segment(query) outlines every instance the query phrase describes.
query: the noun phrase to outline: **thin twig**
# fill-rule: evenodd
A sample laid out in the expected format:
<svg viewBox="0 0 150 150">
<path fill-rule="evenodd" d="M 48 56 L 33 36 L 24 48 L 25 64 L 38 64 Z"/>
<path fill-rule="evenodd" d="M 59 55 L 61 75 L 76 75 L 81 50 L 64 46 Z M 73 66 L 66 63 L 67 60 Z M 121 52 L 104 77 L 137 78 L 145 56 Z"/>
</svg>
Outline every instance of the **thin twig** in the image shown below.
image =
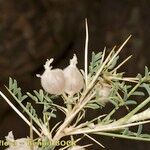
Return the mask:
<svg viewBox="0 0 150 150">
<path fill-rule="evenodd" d="M 93 129 L 89 128 L 84 128 L 75 130 L 74 128 L 73 132 L 68 133 L 68 135 L 72 135 L 83 134 L 88 133 L 86 134 L 91 133 L 93 133 L 94 134 L 98 132 L 104 132 L 115 131 L 123 129 L 128 127 L 137 126 L 137 125 L 150 123 L 150 120 L 146 121 L 144 121 L 133 123 L 122 125 L 117 125 L 117 121 L 115 125 L 115 122 L 110 124 L 104 125 L 99 125 Z"/>
<path fill-rule="evenodd" d="M 108 63 L 107 66 L 109 66 L 117 55 L 118 55 L 126 44 L 129 40 L 131 38 L 131 34 L 120 47 L 118 50 Z"/>
<path fill-rule="evenodd" d="M 87 87 L 87 83 L 88 69 L 88 43 L 89 37 L 88 32 L 88 28 L 87 17 L 85 20 L 86 34 L 85 47 L 85 83 Z"/>
<path fill-rule="evenodd" d="M 129 60 L 132 56 L 131 54 L 129 57 L 128 57 L 115 68 L 110 72 L 115 72 L 116 71 Z"/>
<path fill-rule="evenodd" d="M 98 135 L 108 136 L 120 138 L 128 139 L 135 140 L 146 141 L 150 142 L 150 139 L 148 138 L 137 137 L 136 135 L 136 137 L 132 136 L 124 135 L 113 133 L 101 132 L 97 132 L 99 133 L 94 133 Z"/>
<path fill-rule="evenodd" d="M 105 148 L 103 145 L 92 137 L 87 134 L 83 134 L 93 141 L 102 147 Z"/>
<path fill-rule="evenodd" d="M 117 77 L 113 76 L 107 76 L 108 79 L 113 80 L 117 80 L 129 82 L 138 83 L 138 80 L 135 78 L 122 77 L 122 78 Z"/>
</svg>

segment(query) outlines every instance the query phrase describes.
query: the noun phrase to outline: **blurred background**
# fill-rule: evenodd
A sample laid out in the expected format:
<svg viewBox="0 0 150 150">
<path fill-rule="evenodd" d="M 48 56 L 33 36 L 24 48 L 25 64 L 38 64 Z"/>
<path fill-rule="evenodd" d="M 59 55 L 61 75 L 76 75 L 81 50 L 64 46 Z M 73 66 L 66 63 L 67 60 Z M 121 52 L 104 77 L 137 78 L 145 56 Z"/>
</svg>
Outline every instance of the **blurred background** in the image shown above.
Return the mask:
<svg viewBox="0 0 150 150">
<path fill-rule="evenodd" d="M 4 84 L 7 85 L 9 76 L 17 80 L 23 91 L 30 91 L 41 88 L 40 81 L 35 75 L 44 71 L 43 65 L 47 58 L 55 58 L 53 65 L 55 67 L 64 68 L 69 64 L 69 60 L 75 52 L 78 57 L 78 67 L 83 69 L 84 55 L 85 27 L 84 18 L 88 17 L 89 33 L 89 52 L 93 51 L 97 52 L 102 50 L 106 46 L 108 50 L 115 45 L 119 46 L 132 33 L 132 37 L 124 49 L 121 54 L 121 60 L 132 54 L 132 58 L 125 66 L 121 68 L 121 71 L 126 71 L 126 74 L 130 76 L 134 76 L 139 72 L 144 73 L 144 66 L 146 65 L 150 68 L 150 19 L 150 0 L 138 0 L 134 1 L 128 0 L 79 0 L 81 1 L 73 0 L 0 0 L 0 90 L 7 94 Z M 24 137 L 30 134 L 27 126 L 15 113 L 7 104 L 0 96 L 0 139 L 2 140 L 12 129 L 16 138 Z M 139 142 L 114 138 L 98 137 L 98 139 L 105 145 L 107 150 L 120 150 L 118 149 L 127 150 L 145 150 L 149 149 L 150 145 L 148 142 Z M 100 149 L 95 143 L 93 148 L 88 148 L 98 150 Z M 144 132 L 149 132 L 150 128 L 148 125 Z M 1 146 L 0 149 L 4 149 Z"/>
</svg>

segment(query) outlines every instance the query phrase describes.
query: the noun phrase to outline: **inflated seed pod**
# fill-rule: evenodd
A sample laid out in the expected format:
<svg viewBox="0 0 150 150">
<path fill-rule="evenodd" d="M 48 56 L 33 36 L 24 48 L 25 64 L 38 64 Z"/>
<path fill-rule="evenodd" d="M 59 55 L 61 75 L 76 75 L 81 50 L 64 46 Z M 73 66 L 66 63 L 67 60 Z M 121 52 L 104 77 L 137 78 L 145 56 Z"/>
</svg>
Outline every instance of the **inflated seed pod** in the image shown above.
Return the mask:
<svg viewBox="0 0 150 150">
<path fill-rule="evenodd" d="M 73 58 L 70 61 L 70 65 L 64 69 L 64 76 L 66 81 L 65 84 L 65 92 L 70 95 L 74 95 L 74 94 L 79 92 L 84 86 L 84 82 L 83 77 L 81 73 L 77 67 L 76 68 L 77 62 L 77 58 L 75 54 L 74 54 Z"/>
<path fill-rule="evenodd" d="M 101 83 L 98 88 L 98 92 L 101 99 L 101 102 L 104 104 L 108 102 L 109 100 L 109 96 L 111 92 L 111 86 L 110 85 L 105 83 Z"/>
<path fill-rule="evenodd" d="M 69 148 L 68 150 L 86 150 L 84 147 L 77 145 L 74 146 Z"/>
<path fill-rule="evenodd" d="M 49 59 L 51 60 L 47 60 L 44 66 L 45 70 L 43 74 L 41 75 L 36 75 L 41 78 L 41 84 L 44 90 L 49 93 L 52 94 L 60 95 L 61 94 L 64 92 L 65 84 L 65 80 L 63 70 L 59 69 L 52 69 L 52 66 L 49 65 L 53 62 L 53 59 Z"/>
</svg>

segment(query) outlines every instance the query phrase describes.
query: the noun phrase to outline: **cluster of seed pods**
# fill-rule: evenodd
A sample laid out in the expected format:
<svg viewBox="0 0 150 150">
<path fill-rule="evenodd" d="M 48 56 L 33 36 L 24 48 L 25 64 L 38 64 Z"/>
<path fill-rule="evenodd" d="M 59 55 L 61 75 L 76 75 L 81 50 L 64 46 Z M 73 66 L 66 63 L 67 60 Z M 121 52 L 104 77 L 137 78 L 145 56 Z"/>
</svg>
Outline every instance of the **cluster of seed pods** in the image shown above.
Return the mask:
<svg viewBox="0 0 150 150">
<path fill-rule="evenodd" d="M 47 60 L 44 66 L 45 70 L 43 74 L 37 76 L 41 78 L 41 84 L 44 90 L 49 93 L 52 94 L 59 95 L 65 92 L 66 93 L 70 95 L 74 95 L 76 93 L 80 92 L 81 88 L 82 90 L 84 86 L 84 81 L 83 77 L 81 73 L 77 67 L 77 58 L 75 54 L 74 54 L 73 58 L 70 61 L 70 65 L 63 70 L 58 68 L 54 69 L 53 70 L 51 64 L 53 61 L 53 59 Z"/>
</svg>

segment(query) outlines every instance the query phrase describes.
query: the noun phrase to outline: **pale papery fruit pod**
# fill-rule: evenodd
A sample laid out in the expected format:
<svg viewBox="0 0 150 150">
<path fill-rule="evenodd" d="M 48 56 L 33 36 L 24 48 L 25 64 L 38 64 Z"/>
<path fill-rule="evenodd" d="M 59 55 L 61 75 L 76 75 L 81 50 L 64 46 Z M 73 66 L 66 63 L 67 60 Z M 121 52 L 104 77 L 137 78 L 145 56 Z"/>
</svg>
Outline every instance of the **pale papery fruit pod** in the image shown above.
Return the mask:
<svg viewBox="0 0 150 150">
<path fill-rule="evenodd" d="M 22 138 L 15 140 L 13 135 L 12 131 L 7 134 L 9 135 L 5 137 L 7 142 L 8 142 L 9 147 L 5 150 L 31 150 L 31 144 L 29 143 L 31 143 L 29 139 L 27 138 Z M 33 150 L 38 150 L 38 147 L 37 146 L 33 144 L 32 147 Z"/>
<path fill-rule="evenodd" d="M 75 145 L 77 146 L 70 147 L 68 150 L 86 150 L 83 146 Z"/>
<path fill-rule="evenodd" d="M 44 66 L 45 70 L 43 74 L 41 75 L 36 75 L 41 78 L 41 84 L 44 90 L 49 93 L 52 94 L 59 95 L 63 93 L 64 92 L 65 84 L 65 80 L 63 72 L 63 70 L 59 69 L 52 69 L 52 66 L 50 65 L 53 61 L 53 59 L 49 59 L 51 60 L 47 60 Z"/>
<path fill-rule="evenodd" d="M 106 83 L 100 83 L 100 85 L 98 87 L 98 93 L 100 97 L 102 103 L 105 104 L 108 102 L 109 102 L 109 96 L 111 92 L 112 89 L 110 85 Z"/>
<path fill-rule="evenodd" d="M 77 66 L 77 58 L 75 54 L 74 54 L 73 58 L 70 61 L 70 65 L 63 70 L 65 79 L 66 80 L 65 85 L 65 92 L 70 95 L 74 95 L 76 93 L 80 92 L 81 88 L 82 90 L 84 86 L 84 81 L 83 77 L 81 73 L 77 67 L 76 64 Z"/>
</svg>

